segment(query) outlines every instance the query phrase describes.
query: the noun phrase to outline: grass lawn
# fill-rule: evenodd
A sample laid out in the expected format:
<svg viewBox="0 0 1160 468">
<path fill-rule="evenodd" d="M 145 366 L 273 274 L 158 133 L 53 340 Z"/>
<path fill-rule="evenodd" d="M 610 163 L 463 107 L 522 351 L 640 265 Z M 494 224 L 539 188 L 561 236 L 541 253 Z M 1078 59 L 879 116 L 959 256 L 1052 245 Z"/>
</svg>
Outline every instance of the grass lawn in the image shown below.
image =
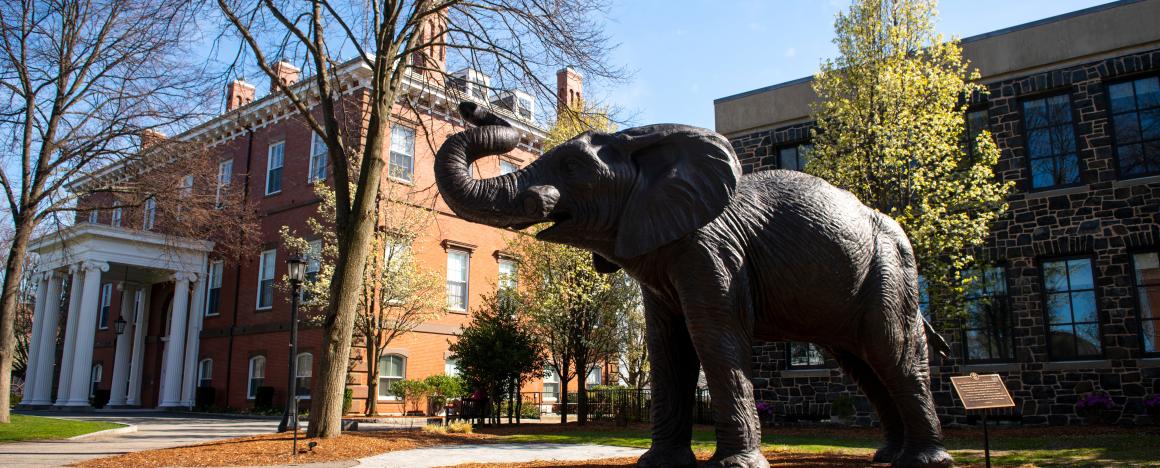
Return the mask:
<svg viewBox="0 0 1160 468">
<path fill-rule="evenodd" d="M 1160 466 L 1160 429 L 1129 429 L 1093 427 L 1069 428 L 1016 428 L 992 429 L 991 438 L 992 463 L 1002 466 Z M 879 443 L 879 433 L 876 429 L 816 427 L 774 427 L 765 429 L 762 440 L 764 452 L 811 453 L 826 453 L 867 456 L 867 460 Z M 526 425 L 520 428 L 506 428 L 480 431 L 495 433 L 507 442 L 591 443 L 646 448 L 650 445 L 647 427 L 614 428 L 605 426 L 579 427 L 541 427 Z M 946 443 L 958 464 L 982 464 L 983 458 L 981 429 L 951 429 L 946 431 Z M 711 453 L 715 446 L 713 428 L 706 426 L 696 426 L 693 435 L 694 451 Z"/>
<path fill-rule="evenodd" d="M 0 424 L 0 443 L 31 440 L 52 439 L 62 439 L 108 429 L 123 427 L 119 424 L 104 422 L 71 420 L 43 417 L 15 414 L 11 414 L 11 424 Z"/>
</svg>

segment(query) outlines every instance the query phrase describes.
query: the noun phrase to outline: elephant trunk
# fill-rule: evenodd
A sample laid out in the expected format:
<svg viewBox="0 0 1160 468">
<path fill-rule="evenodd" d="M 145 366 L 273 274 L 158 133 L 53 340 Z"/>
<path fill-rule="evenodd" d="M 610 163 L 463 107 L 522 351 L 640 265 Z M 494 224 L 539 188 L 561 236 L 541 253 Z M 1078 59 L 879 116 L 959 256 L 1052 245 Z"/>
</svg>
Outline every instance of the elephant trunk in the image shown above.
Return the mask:
<svg viewBox="0 0 1160 468">
<path fill-rule="evenodd" d="M 530 166 L 515 172 L 488 179 L 477 180 L 471 177 L 469 169 L 471 163 L 485 156 L 502 154 L 513 150 L 519 142 L 519 132 L 497 118 L 498 122 L 475 127 L 453 135 L 446 140 L 437 152 L 435 160 L 435 175 L 437 185 L 444 200 L 457 215 L 469 221 L 499 227 L 522 227 L 546 220 L 560 194 L 553 187 L 529 186 L 528 181 L 535 180 L 535 169 Z M 476 109 L 464 110 L 461 105 L 461 111 L 470 119 L 469 112 Z"/>
</svg>

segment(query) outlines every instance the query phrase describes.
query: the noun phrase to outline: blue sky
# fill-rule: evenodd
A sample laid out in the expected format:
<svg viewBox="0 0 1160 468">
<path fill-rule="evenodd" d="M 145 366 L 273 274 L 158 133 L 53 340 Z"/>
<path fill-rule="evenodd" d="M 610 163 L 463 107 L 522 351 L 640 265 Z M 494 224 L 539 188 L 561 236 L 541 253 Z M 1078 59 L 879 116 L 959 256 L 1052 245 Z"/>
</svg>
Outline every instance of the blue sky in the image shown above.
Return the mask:
<svg viewBox="0 0 1160 468">
<path fill-rule="evenodd" d="M 613 62 L 626 65 L 634 74 L 630 83 L 613 89 L 585 89 L 587 96 L 621 107 L 632 124 L 671 122 L 713 128 L 713 99 L 811 75 L 816 72 L 822 60 L 835 54 L 832 24 L 835 14 L 849 5 L 847 0 L 681 0 L 618 0 L 611 9 L 606 31 L 619 46 L 612 57 Z M 948 35 L 966 37 L 1074 11 L 1109 2 L 1105 0 L 942 0 L 939 5 L 938 31 Z"/>
</svg>

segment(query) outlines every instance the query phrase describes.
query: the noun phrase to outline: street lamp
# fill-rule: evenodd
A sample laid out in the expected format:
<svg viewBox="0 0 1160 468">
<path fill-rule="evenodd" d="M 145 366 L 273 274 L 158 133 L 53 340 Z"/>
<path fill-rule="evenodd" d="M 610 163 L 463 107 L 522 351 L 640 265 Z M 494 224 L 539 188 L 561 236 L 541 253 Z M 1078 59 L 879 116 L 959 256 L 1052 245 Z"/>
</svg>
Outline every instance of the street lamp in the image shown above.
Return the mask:
<svg viewBox="0 0 1160 468">
<path fill-rule="evenodd" d="M 287 401 L 283 416 L 278 428 L 278 432 L 284 432 L 292 428 L 294 433 L 292 455 L 296 457 L 297 451 L 297 440 L 298 420 L 296 394 L 297 393 L 296 382 L 297 336 L 298 321 L 297 317 L 301 286 L 304 280 L 306 263 L 303 259 L 297 256 L 292 256 L 287 261 L 288 280 L 291 286 L 290 339 L 290 350 L 288 364 Z"/>
<path fill-rule="evenodd" d="M 123 317 L 119 316 L 114 322 L 115 331 L 116 335 L 121 335 L 124 333 L 127 323 Z"/>
</svg>

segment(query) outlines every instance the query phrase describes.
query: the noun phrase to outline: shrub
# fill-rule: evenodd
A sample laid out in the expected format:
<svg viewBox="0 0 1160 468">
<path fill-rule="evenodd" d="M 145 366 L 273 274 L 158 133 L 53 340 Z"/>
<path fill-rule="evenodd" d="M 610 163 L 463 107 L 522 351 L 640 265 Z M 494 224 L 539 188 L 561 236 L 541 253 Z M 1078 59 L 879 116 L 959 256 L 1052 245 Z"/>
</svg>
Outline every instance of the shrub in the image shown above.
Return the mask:
<svg viewBox="0 0 1160 468">
<path fill-rule="evenodd" d="M 353 389 L 348 388 L 344 389 L 343 402 L 342 410 L 344 414 L 350 413 L 352 409 L 353 403 Z"/>
<path fill-rule="evenodd" d="M 466 421 L 458 421 L 449 423 L 446 428 L 446 432 L 451 433 L 456 433 L 469 434 L 473 433 L 473 427 L 471 423 Z"/>
<path fill-rule="evenodd" d="M 207 386 L 205 387 L 197 387 L 195 390 L 195 407 L 202 410 L 205 410 L 213 406 L 216 400 L 216 388 Z"/>
<path fill-rule="evenodd" d="M 392 383 L 390 389 L 391 393 L 404 401 L 404 411 L 409 405 L 413 411 L 418 411 L 418 402 L 432 392 L 430 388 L 424 381 L 404 379 Z"/>
<path fill-rule="evenodd" d="M 1147 412 L 1151 414 L 1155 414 L 1160 413 L 1160 394 L 1153 394 L 1145 400 L 1144 404 Z"/>
<path fill-rule="evenodd" d="M 459 397 L 462 395 L 466 386 L 462 378 L 455 376 L 450 376 L 443 374 L 437 374 L 426 377 L 423 382 L 427 387 L 429 391 L 428 399 L 429 405 L 437 411 L 445 406 L 448 399 Z"/>
<path fill-rule="evenodd" d="M 1105 392 L 1091 392 L 1086 394 L 1078 400 L 1075 406 L 1077 413 L 1087 416 L 1097 415 L 1103 411 L 1113 409 L 1115 405 L 1110 396 Z"/>
<path fill-rule="evenodd" d="M 274 395 L 275 391 L 273 387 L 269 386 L 261 386 L 256 389 L 254 401 L 254 409 L 261 410 L 269 409 L 273 408 Z"/>
<path fill-rule="evenodd" d="M 100 409 L 107 405 L 111 395 L 110 390 L 106 389 L 98 389 L 94 391 L 93 396 L 90 402 L 94 408 Z"/>
<path fill-rule="evenodd" d="M 760 420 L 765 421 L 771 421 L 774 417 L 774 410 L 773 405 L 769 404 L 765 402 L 756 402 L 756 410 L 759 416 Z"/>
<path fill-rule="evenodd" d="M 519 407 L 521 419 L 540 419 L 540 411 L 539 406 L 536 402 L 529 400 L 523 400 Z M 499 413 L 501 417 L 506 417 L 508 413 L 508 407 L 513 403 L 509 400 L 506 400 L 500 403 Z"/>
<path fill-rule="evenodd" d="M 853 398 L 848 394 L 841 394 L 832 401 L 831 406 L 831 415 L 846 420 L 853 418 L 856 414 L 856 410 Z"/>
<path fill-rule="evenodd" d="M 448 428 L 445 426 L 437 424 L 428 424 L 421 428 L 423 432 L 430 433 L 445 434 L 448 432 Z"/>
</svg>

